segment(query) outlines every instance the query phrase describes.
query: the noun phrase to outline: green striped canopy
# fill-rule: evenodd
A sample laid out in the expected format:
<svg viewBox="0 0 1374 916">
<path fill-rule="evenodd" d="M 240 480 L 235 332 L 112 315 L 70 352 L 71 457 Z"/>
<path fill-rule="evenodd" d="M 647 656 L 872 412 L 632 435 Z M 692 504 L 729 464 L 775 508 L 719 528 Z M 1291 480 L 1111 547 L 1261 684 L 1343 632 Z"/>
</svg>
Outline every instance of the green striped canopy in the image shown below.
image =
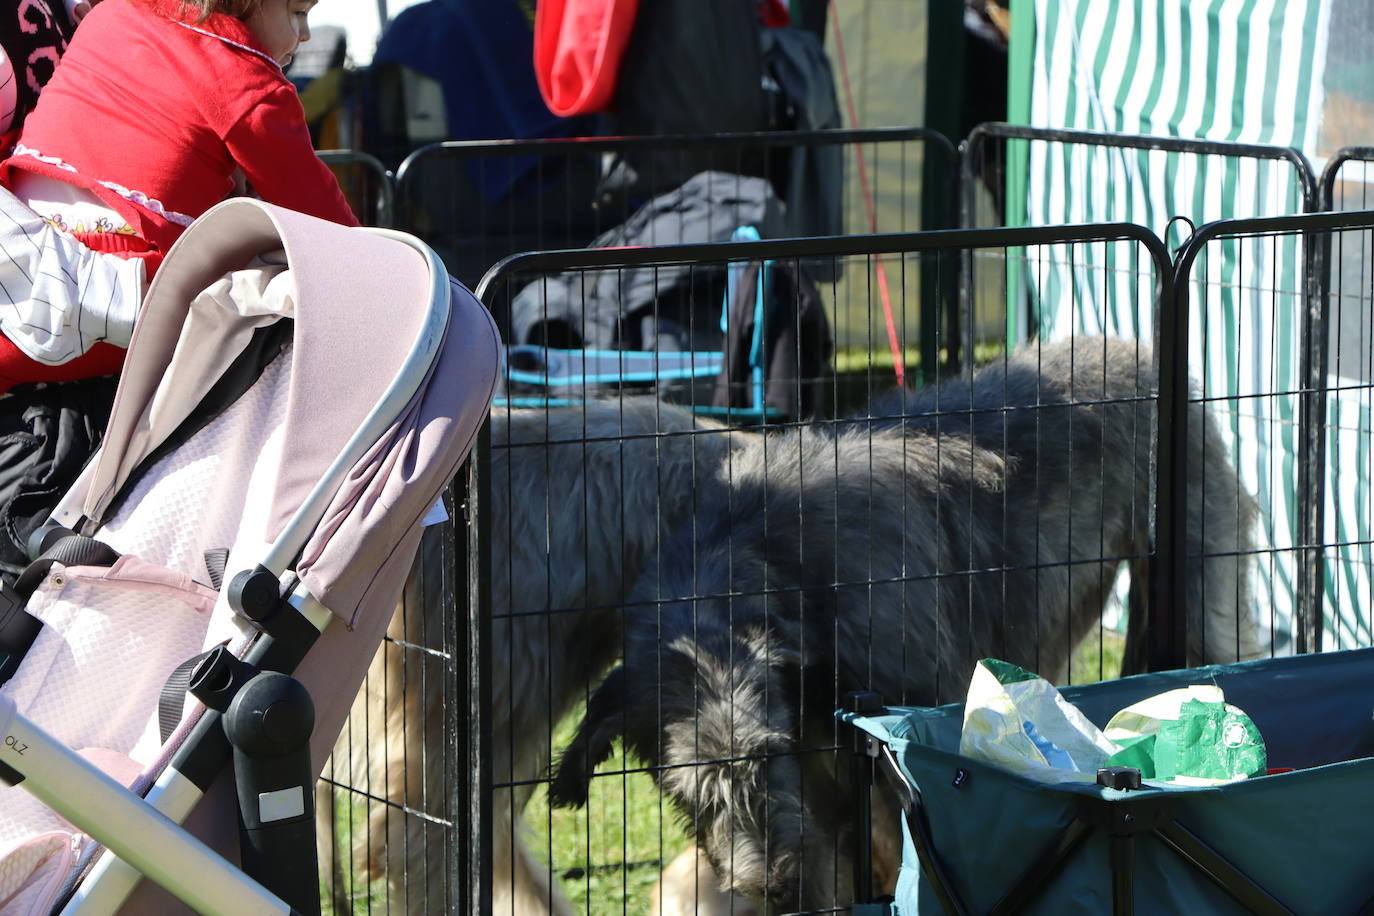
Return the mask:
<svg viewBox="0 0 1374 916">
<path fill-rule="evenodd" d="M 1233 141 L 1314 150 L 1322 107 L 1330 0 L 1032 0 L 1015 8 L 1012 44 L 1011 121 L 1034 126 Z M 1289 647 L 1296 569 L 1296 424 L 1304 251 L 1296 238 L 1219 240 L 1205 249 L 1192 276 L 1189 363 L 1192 376 L 1218 418 L 1243 480 L 1263 506 L 1262 552 L 1255 561 L 1256 607 L 1279 653 Z M 1187 223 L 1302 212 L 1303 184 L 1295 166 L 1283 161 L 1010 140 L 1007 223 L 1032 225 L 1123 220 L 1142 224 L 1176 247 L 1191 233 Z M 1008 273 L 1033 304 L 1031 315 L 1009 315 L 1009 336 L 1014 342 L 1035 333 L 1051 338 L 1079 332 L 1150 336 L 1154 321 L 1148 287 L 1107 248 L 1054 262 L 1029 259 L 1022 270 Z M 1330 400 L 1325 542 L 1355 545 L 1329 553 L 1327 575 L 1345 597 L 1370 595 L 1368 515 L 1348 511 L 1368 488 L 1369 404 L 1336 395 Z M 1336 604 L 1328 587 L 1326 646 L 1368 644 L 1368 633 L 1349 597 Z"/>
</svg>

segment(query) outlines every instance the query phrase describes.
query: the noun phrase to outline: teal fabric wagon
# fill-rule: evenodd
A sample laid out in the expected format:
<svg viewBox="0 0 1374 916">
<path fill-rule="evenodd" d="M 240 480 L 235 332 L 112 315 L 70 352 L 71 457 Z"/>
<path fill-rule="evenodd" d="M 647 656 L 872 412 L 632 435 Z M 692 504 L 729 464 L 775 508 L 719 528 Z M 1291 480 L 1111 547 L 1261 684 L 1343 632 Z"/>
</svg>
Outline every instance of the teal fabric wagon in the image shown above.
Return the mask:
<svg viewBox="0 0 1374 916">
<path fill-rule="evenodd" d="M 858 750 L 873 761 L 903 805 L 904 853 L 894 901 L 855 905 L 855 914 L 1203 914 L 1260 913 L 1334 914 L 1374 913 L 1374 650 L 1365 649 L 1150 674 L 1062 690 L 1099 728 L 1118 710 L 1149 696 L 1192 684 L 1215 684 L 1256 722 L 1267 744 L 1270 769 L 1294 769 L 1223 786 L 1121 789 L 1101 785 L 1037 783 L 958 754 L 963 704 L 929 708 L 882 708 L 837 714 L 861 730 Z"/>
</svg>

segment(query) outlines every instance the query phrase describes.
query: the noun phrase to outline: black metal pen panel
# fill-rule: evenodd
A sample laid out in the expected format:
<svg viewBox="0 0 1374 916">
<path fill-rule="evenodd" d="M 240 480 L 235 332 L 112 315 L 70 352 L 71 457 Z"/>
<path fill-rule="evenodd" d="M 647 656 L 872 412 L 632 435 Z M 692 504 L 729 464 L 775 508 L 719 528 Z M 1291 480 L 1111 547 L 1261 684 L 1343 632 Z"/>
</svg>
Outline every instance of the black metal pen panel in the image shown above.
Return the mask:
<svg viewBox="0 0 1374 916">
<path fill-rule="evenodd" d="M 485 844 L 495 913 L 632 912 L 735 906 L 766 896 L 783 912 L 845 912 L 851 900 L 845 759 L 831 712 L 853 685 L 879 687 L 897 703 L 960 698 L 974 657 L 1007 656 L 1062 680 L 1093 681 L 1147 661 L 1146 628 L 1112 620 L 1121 566 L 1134 570 L 1129 610 L 1144 615 L 1171 539 L 1154 524 L 1154 493 L 1172 491 L 1171 466 L 1155 459 L 1157 429 L 1170 426 L 1156 373 L 1169 361 L 1148 343 L 1068 333 L 1062 341 L 985 345 L 978 382 L 932 372 L 901 396 L 892 364 L 878 357 L 813 360 L 815 302 L 831 328 L 845 315 L 868 326 L 874 351 L 887 349 L 887 324 L 878 285 L 813 279 L 808 265 L 831 261 L 830 277 L 874 277 L 873 260 L 885 261 L 890 307 L 911 307 L 926 283 L 953 284 L 964 251 L 988 251 L 1031 272 L 1035 263 L 1081 263 L 1087 250 L 1113 249 L 1114 263 L 1139 275 L 1140 308 L 1169 324 L 1173 269 L 1158 238 L 1133 225 L 963 231 L 518 255 L 495 266 L 478 290 L 496 312 L 523 298 L 593 324 L 598 293 L 648 289 L 641 321 L 686 326 L 692 346 L 654 351 L 514 353 L 476 476 L 486 481 L 490 603 L 467 629 L 488 644 L 468 647 L 475 693 L 491 697 L 482 731 L 491 820 L 466 835 Z M 733 349 L 728 327 L 753 313 L 761 329 Z M 725 347 L 696 346 L 726 316 Z M 733 902 L 718 889 L 721 878 L 737 891 Z"/>
<path fill-rule="evenodd" d="M 363 225 L 389 227 L 395 225 L 393 177 L 376 157 L 364 152 L 353 150 L 322 150 L 317 154 L 333 172 L 350 205 Z"/>
<path fill-rule="evenodd" d="M 1319 180 L 1319 191 L 1320 209 L 1324 211 L 1345 211 L 1374 209 L 1374 194 L 1371 195 L 1369 167 L 1374 161 L 1374 147 L 1351 146 L 1339 149 L 1328 158 Z"/>
<path fill-rule="evenodd" d="M 690 136 L 602 137 L 525 141 L 455 141 L 433 144 L 413 152 L 395 173 L 403 226 L 432 244 L 457 278 L 473 286 L 493 263 L 515 252 L 583 247 L 594 244 L 665 244 L 716 241 L 736 209 L 756 210 L 756 227 L 764 238 L 803 237 L 902 232 L 952 227 L 956 202 L 957 161 L 953 143 L 937 132 L 921 128 L 785 131 Z M 706 171 L 720 176 L 707 196 L 690 180 Z M 681 218 L 648 218 L 652 212 Z"/>
<path fill-rule="evenodd" d="M 1370 645 L 1371 590 L 1369 468 L 1372 347 L 1370 242 L 1374 213 L 1359 211 L 1219 222 L 1203 226 L 1177 257 L 1180 331 L 1175 347 L 1201 385 L 1189 396 L 1228 416 L 1229 446 L 1245 483 L 1258 499 L 1262 539 L 1255 554 L 1257 597 L 1272 643 L 1261 647 L 1267 655 Z"/>
<path fill-rule="evenodd" d="M 1285 215 L 1317 209 L 1319 186 L 1304 154 L 1293 148 L 1243 143 L 1029 127 L 992 122 L 974 128 L 960 147 L 961 193 L 961 226 L 1051 225 L 1118 220 L 1133 221 L 1155 232 L 1172 250 L 1186 241 L 1196 227 L 1213 220 Z M 1004 320 L 1017 336 L 1063 333 L 1058 326 L 1066 317 L 1054 308 L 1052 300 L 1036 302 L 1031 314 L 1000 315 L 1001 303 L 994 299 L 975 304 L 976 325 L 965 330 L 968 345 L 975 345 L 979 334 L 1000 335 Z M 1134 294 L 1125 294 L 1122 308 L 1112 302 L 1119 294 L 1107 287 L 1108 300 L 1095 314 L 1104 324 L 1078 330 L 1135 335 L 1150 324 L 1150 317 L 1131 311 Z M 1057 284 L 1083 283 L 1092 290 L 1101 271 L 1113 271 L 1114 264 L 1082 264 L 1053 271 Z M 969 261 L 965 273 L 1001 267 Z"/>
</svg>

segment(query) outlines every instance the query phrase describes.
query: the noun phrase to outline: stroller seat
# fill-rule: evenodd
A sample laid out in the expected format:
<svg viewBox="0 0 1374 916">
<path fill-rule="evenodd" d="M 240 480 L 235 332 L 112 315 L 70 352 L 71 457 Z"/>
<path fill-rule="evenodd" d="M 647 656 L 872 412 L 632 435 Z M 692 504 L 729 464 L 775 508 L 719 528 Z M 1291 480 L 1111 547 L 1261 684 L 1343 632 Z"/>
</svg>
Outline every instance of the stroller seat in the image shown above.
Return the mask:
<svg viewBox="0 0 1374 916">
<path fill-rule="evenodd" d="M 495 393 L 501 348 L 491 317 L 420 242 L 398 233 L 341 227 L 255 201 L 235 198 L 209 211 L 174 245 L 145 300 L 102 448 L 34 541 L 40 557 L 13 595 L 0 592 L 0 646 L 15 673 L 0 688 L 0 728 L 5 735 L 0 782 L 0 913 L 170 912 L 177 902 L 155 888 L 134 889 L 142 872 L 199 912 L 317 912 L 314 854 L 310 787 L 332 746 L 404 584 L 425 518 L 469 451 Z M 258 747 L 266 725 L 289 720 L 300 748 Z M 283 691 L 255 712 L 244 711 L 264 683 Z M 238 834 L 248 879 L 213 850 L 235 859 L 233 838 Z M 233 755 L 241 813 L 225 807 L 237 788 L 222 764 Z M 275 863 L 283 843 L 296 854 Z M 36 628 L 31 644 L 13 636 Z"/>
</svg>

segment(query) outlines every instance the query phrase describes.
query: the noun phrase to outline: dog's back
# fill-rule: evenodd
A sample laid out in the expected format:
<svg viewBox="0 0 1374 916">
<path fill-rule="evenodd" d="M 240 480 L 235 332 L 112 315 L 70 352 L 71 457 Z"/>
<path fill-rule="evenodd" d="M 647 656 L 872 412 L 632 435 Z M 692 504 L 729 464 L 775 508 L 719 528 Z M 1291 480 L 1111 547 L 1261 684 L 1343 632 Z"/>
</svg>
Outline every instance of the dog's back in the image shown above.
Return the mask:
<svg viewBox="0 0 1374 916">
<path fill-rule="evenodd" d="M 1145 668 L 1144 630 L 1151 616 L 1149 581 L 1157 409 L 1157 379 L 1152 350 L 1140 341 L 1098 337 L 1078 337 L 1050 344 L 1033 343 L 976 371 L 914 392 L 892 392 L 876 400 L 870 413 L 876 425 L 904 424 L 908 429 L 971 436 L 978 445 L 1008 458 L 1008 524 L 1075 537 L 1074 557 L 1083 558 L 1108 551 L 1126 559 L 1131 571 L 1131 629 L 1125 664 L 1127 674 Z M 1216 419 L 1194 393 L 1188 412 L 1186 484 L 1189 512 L 1182 546 L 1188 558 L 1185 585 L 1189 622 L 1188 665 L 1257 657 L 1260 650 L 1248 572 L 1259 510 L 1234 469 Z M 1086 488 L 1099 496 L 1097 511 L 1091 498 L 1078 498 L 1074 517 L 1065 517 L 1044 499 L 1013 496 L 1017 488 L 1039 494 Z M 1130 517 L 1109 518 L 1108 507 L 1113 504 Z M 1092 543 L 1100 530 L 1104 540 L 1100 546 Z"/>
</svg>

